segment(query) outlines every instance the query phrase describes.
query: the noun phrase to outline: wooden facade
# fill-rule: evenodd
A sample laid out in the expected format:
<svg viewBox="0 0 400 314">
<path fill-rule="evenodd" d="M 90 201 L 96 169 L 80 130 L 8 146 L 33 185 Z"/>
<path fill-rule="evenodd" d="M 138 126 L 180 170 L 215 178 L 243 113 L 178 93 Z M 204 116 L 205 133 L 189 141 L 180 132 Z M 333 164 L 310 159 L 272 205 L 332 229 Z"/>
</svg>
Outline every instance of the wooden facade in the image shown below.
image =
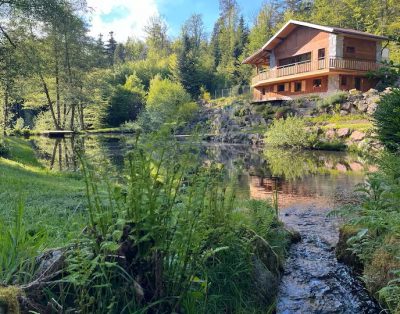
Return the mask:
<svg viewBox="0 0 400 314">
<path fill-rule="evenodd" d="M 378 69 L 381 65 L 382 42 L 386 37 L 369 34 L 353 30 L 334 28 L 296 21 L 290 21 L 258 51 L 243 62 L 249 64 L 255 65 L 257 72 L 251 83 L 254 88 L 254 101 L 287 100 L 295 98 L 302 95 L 330 93 L 339 90 L 345 90 L 356 89 L 365 91 L 375 86 L 376 82 L 367 79 L 367 73 Z"/>
</svg>

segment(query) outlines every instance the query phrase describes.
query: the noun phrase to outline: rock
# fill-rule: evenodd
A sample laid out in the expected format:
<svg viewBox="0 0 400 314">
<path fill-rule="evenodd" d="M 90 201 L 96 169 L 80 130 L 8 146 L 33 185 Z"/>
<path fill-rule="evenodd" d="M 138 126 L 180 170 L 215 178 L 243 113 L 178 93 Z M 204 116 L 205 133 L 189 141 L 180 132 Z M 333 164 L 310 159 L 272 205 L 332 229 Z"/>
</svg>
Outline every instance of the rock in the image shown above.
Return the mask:
<svg viewBox="0 0 400 314">
<path fill-rule="evenodd" d="M 363 266 L 359 258 L 349 249 L 348 240 L 359 232 L 359 228 L 355 226 L 345 225 L 340 228 L 339 236 L 339 240 L 337 244 L 336 251 L 336 256 L 339 261 L 349 266 L 358 273 L 361 273 Z"/>
<path fill-rule="evenodd" d="M 370 115 L 374 114 L 378 105 L 377 103 L 373 103 L 369 104 L 367 109 L 367 113 Z"/>
<path fill-rule="evenodd" d="M 326 138 L 331 139 L 335 138 L 336 134 L 335 130 L 331 129 L 330 129 L 326 131 L 325 134 Z"/>
<path fill-rule="evenodd" d="M 340 138 L 347 137 L 350 133 L 350 129 L 348 128 L 342 128 L 338 130 L 337 129 L 337 134 Z"/>
<path fill-rule="evenodd" d="M 358 110 L 362 112 L 366 112 L 368 107 L 368 103 L 366 101 L 360 100 L 357 102 L 355 103 L 357 104 L 355 104 Z"/>
<path fill-rule="evenodd" d="M 275 275 L 270 271 L 266 268 L 262 261 L 256 256 L 253 256 L 253 281 L 255 294 L 256 292 L 259 297 L 259 301 L 263 304 L 268 305 L 272 304 L 276 297 L 276 292 L 278 291 L 279 281 L 279 277 Z"/>
<path fill-rule="evenodd" d="M 351 140 L 356 141 L 360 141 L 364 139 L 366 135 L 365 134 L 365 133 L 359 131 L 355 131 L 351 134 L 350 138 Z"/>
<path fill-rule="evenodd" d="M 389 87 L 385 88 L 386 89 L 382 92 L 385 94 L 391 93 L 392 91 L 392 87 Z"/>
<path fill-rule="evenodd" d="M 357 162 L 353 162 L 349 164 L 351 170 L 357 172 L 359 172 L 363 170 L 364 169 L 363 165 Z"/>
<path fill-rule="evenodd" d="M 345 110 L 340 110 L 340 115 L 343 116 L 348 115 L 349 112 Z"/>
<path fill-rule="evenodd" d="M 349 94 L 352 95 L 359 95 L 361 92 L 359 90 L 355 89 L 351 89 L 350 91 L 349 89 Z"/>
<path fill-rule="evenodd" d="M 341 107 L 342 110 L 349 111 L 351 110 L 353 104 L 350 102 L 346 102 L 342 104 Z"/>
<path fill-rule="evenodd" d="M 372 95 L 376 95 L 378 94 L 378 90 L 372 88 L 370 89 L 366 92 L 363 94 L 368 96 Z"/>
<path fill-rule="evenodd" d="M 336 169 L 341 172 L 345 172 L 347 171 L 347 167 L 344 165 L 339 163 L 336 165 Z"/>
</svg>

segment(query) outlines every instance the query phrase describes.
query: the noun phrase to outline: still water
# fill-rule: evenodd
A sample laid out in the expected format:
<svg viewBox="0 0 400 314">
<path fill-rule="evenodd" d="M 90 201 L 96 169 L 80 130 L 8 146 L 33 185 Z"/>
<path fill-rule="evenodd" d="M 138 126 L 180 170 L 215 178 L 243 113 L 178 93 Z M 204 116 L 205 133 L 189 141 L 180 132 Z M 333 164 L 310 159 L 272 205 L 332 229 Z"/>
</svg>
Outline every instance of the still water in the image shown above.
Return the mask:
<svg viewBox="0 0 400 314">
<path fill-rule="evenodd" d="M 356 185 L 363 182 L 366 171 L 374 171 L 376 167 L 354 154 L 331 152 L 301 151 L 292 151 L 252 147 L 243 145 L 200 143 L 199 148 L 204 161 L 212 161 L 224 164 L 229 177 L 238 179 L 238 196 L 260 199 L 271 199 L 276 189 L 278 190 L 278 202 L 280 209 L 280 217 L 288 227 L 300 232 L 302 240 L 291 248 L 282 278 L 277 304 L 277 313 L 379 313 L 380 310 L 375 301 L 370 298 L 359 281 L 347 267 L 337 262 L 334 251 L 337 240 L 339 220 L 328 216 L 330 210 L 348 198 Z M 42 137 L 32 138 L 31 142 L 43 164 L 50 169 L 57 171 L 77 171 L 79 164 L 75 152 L 77 148 L 82 149 L 92 159 L 102 161 L 107 160 L 108 164 L 118 170 L 123 167 L 125 154 L 133 147 L 134 140 L 132 136 L 112 135 L 89 136 L 60 139 L 51 139 Z"/>
</svg>

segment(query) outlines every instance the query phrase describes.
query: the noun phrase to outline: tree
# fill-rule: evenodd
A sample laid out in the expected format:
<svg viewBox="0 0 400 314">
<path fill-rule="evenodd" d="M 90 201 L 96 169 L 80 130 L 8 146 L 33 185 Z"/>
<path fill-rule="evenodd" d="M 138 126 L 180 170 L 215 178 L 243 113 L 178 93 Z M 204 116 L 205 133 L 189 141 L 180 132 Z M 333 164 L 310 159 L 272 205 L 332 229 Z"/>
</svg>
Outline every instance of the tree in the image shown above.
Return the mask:
<svg viewBox="0 0 400 314">
<path fill-rule="evenodd" d="M 375 125 L 377 130 L 378 137 L 383 145 L 390 151 L 399 151 L 400 147 L 400 89 L 397 88 L 392 91 L 392 93 L 386 94 L 382 97 L 375 112 L 373 116 Z"/>
<path fill-rule="evenodd" d="M 115 52 L 117 48 L 117 43 L 115 39 L 114 38 L 114 32 L 112 31 L 110 32 L 109 33 L 109 38 L 107 43 L 105 47 L 106 52 L 109 65 L 113 66 L 114 64 L 114 60 Z"/>
<path fill-rule="evenodd" d="M 155 55 L 164 56 L 168 54 L 169 44 L 167 33 L 167 25 L 163 18 L 159 16 L 151 16 L 144 30 L 146 34 L 146 43 L 148 47 L 150 53 Z"/>
<path fill-rule="evenodd" d="M 123 44 L 119 43 L 120 44 L 117 44 L 114 54 L 114 59 L 113 63 L 116 64 L 120 64 L 125 62 L 126 58 L 126 52 L 125 47 Z"/>
</svg>

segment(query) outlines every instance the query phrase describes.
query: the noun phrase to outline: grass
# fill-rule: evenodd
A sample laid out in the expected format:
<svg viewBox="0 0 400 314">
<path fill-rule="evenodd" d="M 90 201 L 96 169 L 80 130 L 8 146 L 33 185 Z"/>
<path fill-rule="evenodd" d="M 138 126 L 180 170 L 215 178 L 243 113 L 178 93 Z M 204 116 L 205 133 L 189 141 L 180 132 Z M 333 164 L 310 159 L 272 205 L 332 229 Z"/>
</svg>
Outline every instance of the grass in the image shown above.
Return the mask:
<svg viewBox="0 0 400 314">
<path fill-rule="evenodd" d="M 84 185 L 83 180 L 74 175 L 50 172 L 43 168 L 36 158 L 34 151 L 27 140 L 19 138 L 7 138 L 6 142 L 10 149 L 9 155 L 5 158 L 0 158 L 0 220 L 8 222 L 14 219 L 14 213 L 20 201 L 24 203 L 24 219 L 29 223 L 29 230 L 39 230 L 45 225 L 49 236 L 46 247 L 52 247 L 66 244 L 83 226 L 82 217 L 86 215 L 85 210 Z"/>
<path fill-rule="evenodd" d="M 333 129 L 348 128 L 351 130 L 355 130 L 365 132 L 369 131 L 373 128 L 373 124 L 366 115 L 354 114 L 347 115 L 343 116 L 339 114 L 322 114 L 316 117 L 308 118 L 305 120 L 320 127 L 323 129 Z"/>
</svg>

